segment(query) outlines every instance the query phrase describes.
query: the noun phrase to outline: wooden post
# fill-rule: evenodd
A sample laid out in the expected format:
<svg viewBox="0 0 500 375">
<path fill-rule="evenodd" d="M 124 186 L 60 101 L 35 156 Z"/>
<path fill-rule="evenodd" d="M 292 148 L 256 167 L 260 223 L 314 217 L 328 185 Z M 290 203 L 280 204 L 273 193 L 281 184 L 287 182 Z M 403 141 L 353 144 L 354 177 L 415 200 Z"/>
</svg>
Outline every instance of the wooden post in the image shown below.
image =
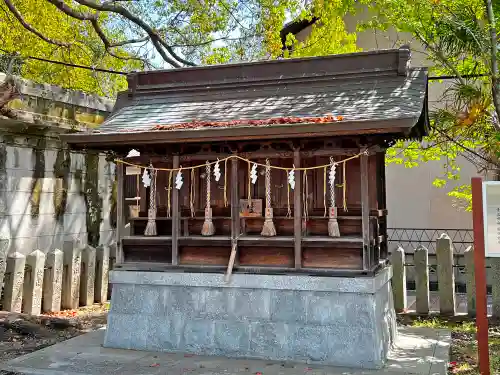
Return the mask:
<svg viewBox="0 0 500 375">
<path fill-rule="evenodd" d="M 234 158 L 231 161 L 231 195 L 230 199 L 231 209 L 231 231 L 232 243 L 231 245 L 232 251 L 236 251 L 235 256 L 234 262 L 237 266 L 239 263 L 239 258 L 237 254 L 237 240 L 240 235 L 239 193 L 238 184 L 238 159 Z M 228 173 L 230 171 L 224 171 L 224 173 Z"/>
<path fill-rule="evenodd" d="M 482 179 L 478 177 L 471 178 L 472 192 L 473 228 L 474 238 L 474 256 L 475 270 L 476 292 L 476 319 L 478 348 L 479 368 L 481 375 L 490 375 L 488 335 L 487 301 L 485 255 L 484 221 L 483 212 Z"/>
<path fill-rule="evenodd" d="M 301 172 L 296 170 L 295 173 L 294 203 L 294 248 L 295 268 L 297 269 L 301 268 L 302 264 L 302 253 L 301 249 L 302 229 L 302 224 L 301 191 Z M 294 150 L 294 155 L 293 162 L 295 167 L 300 167 L 300 151 L 298 148 Z"/>
<path fill-rule="evenodd" d="M 142 174 L 140 174 L 138 178 L 139 180 L 139 190 L 140 198 L 139 205 L 140 203 L 140 208 L 139 212 L 145 212 L 147 215 L 147 209 L 148 211 L 147 204 L 147 189 L 141 181 L 142 177 Z"/>
<path fill-rule="evenodd" d="M 178 238 L 180 230 L 179 200 L 179 190 L 172 184 L 172 255 L 172 265 L 178 265 Z M 173 169 L 179 168 L 180 163 L 178 154 L 173 154 Z M 177 171 L 173 171 L 174 175 L 173 178 L 175 179 Z"/>
<path fill-rule="evenodd" d="M 367 270 L 371 267 L 370 260 L 371 259 L 370 252 L 371 247 L 370 240 L 370 220 L 369 216 L 370 212 L 369 199 L 369 193 L 368 178 L 369 174 L 368 165 L 368 155 L 362 153 L 360 157 L 360 168 L 361 190 L 361 200 L 362 222 L 363 250 L 363 269 Z"/>
<path fill-rule="evenodd" d="M 125 200 L 124 193 L 124 166 L 121 162 L 116 164 L 117 182 L 117 217 L 116 240 L 117 246 L 116 259 L 116 263 L 119 264 L 124 261 L 123 254 L 123 250 L 121 238 L 123 237 L 123 231 L 125 223 L 125 219 L 124 204 Z"/>
<path fill-rule="evenodd" d="M 379 152 L 376 154 L 377 176 L 377 186 L 378 208 L 379 210 L 383 210 L 387 209 L 386 188 L 385 160 L 385 152 Z M 385 260 L 388 255 L 388 249 L 387 226 L 387 216 L 383 216 L 378 218 L 379 231 L 384 237 L 380 245 L 379 260 Z"/>
</svg>

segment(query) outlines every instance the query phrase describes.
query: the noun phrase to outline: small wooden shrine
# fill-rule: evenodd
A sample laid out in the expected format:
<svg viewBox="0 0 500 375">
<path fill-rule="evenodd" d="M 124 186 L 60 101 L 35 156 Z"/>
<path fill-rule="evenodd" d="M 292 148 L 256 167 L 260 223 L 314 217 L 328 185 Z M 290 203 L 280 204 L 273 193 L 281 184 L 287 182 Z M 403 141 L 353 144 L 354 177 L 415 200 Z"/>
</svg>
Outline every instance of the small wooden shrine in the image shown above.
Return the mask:
<svg viewBox="0 0 500 375">
<path fill-rule="evenodd" d="M 114 113 L 98 130 L 90 134 L 65 135 L 64 139 L 74 147 L 115 152 L 117 168 L 117 239 L 122 255 L 111 278 L 114 288 L 132 283 L 123 280 L 144 274 L 147 279 L 162 277 L 160 284 L 172 293 L 181 285 L 185 285 L 185 293 L 198 301 L 206 301 L 206 294 L 234 289 L 236 294 L 266 290 L 279 290 L 283 282 L 290 283 L 288 290 L 309 290 L 307 279 L 322 276 L 329 283 L 347 279 L 385 277 L 384 286 L 390 279 L 387 263 L 387 220 L 384 158 L 386 149 L 399 139 L 422 137 L 427 132 L 427 70 L 409 68 L 410 50 L 404 48 L 344 55 L 134 73 L 128 76 L 129 89 L 119 96 Z M 176 322 L 184 328 L 171 339 L 176 342 L 158 346 L 158 350 L 174 350 L 248 357 L 301 360 L 309 344 L 293 348 L 286 344 L 286 355 L 263 354 L 245 342 L 240 349 L 226 350 L 213 325 L 206 312 L 197 311 L 192 318 L 207 320 L 201 329 L 212 338 L 206 345 L 189 343 L 190 321 Z M 367 367 L 378 367 L 387 351 L 389 323 L 374 333 L 375 346 L 383 345 L 364 358 Z M 150 348 L 149 344 L 125 343 L 114 330 L 113 321 L 124 314 L 111 314 L 107 346 Z M 305 355 L 306 359 L 326 363 L 352 365 L 338 350 L 326 349 L 324 356 Z M 238 302 L 225 300 L 231 310 L 224 315 L 224 321 L 236 324 L 246 313 L 233 311 Z M 328 291 L 339 295 L 324 297 L 324 301 L 342 301 L 343 291 L 333 286 Z M 372 322 L 392 316 L 390 306 L 382 312 L 369 315 Z M 386 288 L 368 293 L 386 302 L 391 298 Z M 325 323 L 327 327 L 347 324 L 347 317 Z M 206 279 L 205 284 L 186 280 L 186 274 Z M 281 280 L 274 288 L 267 285 L 270 275 Z M 124 302 L 113 294 L 112 305 L 119 309 Z M 265 293 L 263 304 L 273 306 L 274 300 Z M 274 321 L 272 312 L 259 318 Z M 324 293 L 323 286 L 309 292 Z M 277 320 L 294 325 L 284 317 Z"/>
</svg>

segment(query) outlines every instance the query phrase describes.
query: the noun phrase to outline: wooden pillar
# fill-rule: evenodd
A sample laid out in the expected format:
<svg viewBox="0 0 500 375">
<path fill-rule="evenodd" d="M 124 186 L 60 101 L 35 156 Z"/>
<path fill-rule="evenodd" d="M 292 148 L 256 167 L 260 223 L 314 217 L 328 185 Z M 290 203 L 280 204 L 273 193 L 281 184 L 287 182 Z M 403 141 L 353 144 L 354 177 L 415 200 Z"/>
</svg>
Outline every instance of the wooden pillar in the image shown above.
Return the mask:
<svg viewBox="0 0 500 375">
<path fill-rule="evenodd" d="M 178 240 L 180 224 L 179 205 L 179 190 L 172 186 L 172 255 L 172 265 L 178 265 Z M 173 157 L 173 168 L 179 168 L 180 163 L 179 160 L 179 155 L 175 154 Z M 175 176 L 177 173 L 175 170 L 174 172 Z"/>
<path fill-rule="evenodd" d="M 147 217 L 147 209 L 148 211 L 147 204 L 147 189 L 141 181 L 142 177 L 142 174 L 140 174 L 139 177 L 139 181 L 140 188 L 139 186 L 140 198 L 140 212 L 145 212 Z M 142 169 L 141 172 L 143 172 Z"/>
<path fill-rule="evenodd" d="M 124 164 L 120 163 L 116 163 L 117 185 L 117 217 L 116 240 L 117 247 L 116 260 L 117 264 L 124 262 L 123 253 L 122 240 L 125 223 L 125 207 L 124 184 L 124 168 L 125 170 Z"/>
<path fill-rule="evenodd" d="M 238 159 L 234 158 L 231 161 L 231 173 L 230 177 L 231 185 L 231 195 L 230 199 L 231 209 L 231 229 L 232 247 L 236 245 L 236 252 L 237 250 L 237 241 L 240 234 L 240 225 L 239 206 L 239 202 L 238 165 Z M 237 251 L 236 256 L 234 264 L 237 265 L 239 264 L 239 259 Z M 224 171 L 224 173 L 228 173 L 230 171 Z"/>
<path fill-rule="evenodd" d="M 370 252 L 370 220 L 369 216 L 370 212 L 369 199 L 369 191 L 368 180 L 369 176 L 368 161 L 368 156 L 364 152 L 360 157 L 360 168 L 361 190 L 361 200 L 362 222 L 363 251 L 363 269 L 367 270 L 371 267 L 370 260 L 371 259 Z"/>
<path fill-rule="evenodd" d="M 376 153 L 376 162 L 377 168 L 376 168 L 378 207 L 379 210 L 387 210 L 386 186 L 385 163 L 385 151 L 381 151 Z M 385 215 L 378 218 L 379 230 L 379 234 L 384 236 L 380 244 L 379 260 L 385 260 L 388 256 L 387 220 L 387 216 Z"/>
<path fill-rule="evenodd" d="M 302 211 L 301 204 L 301 175 L 300 171 L 295 171 L 295 177 L 294 200 L 294 249 L 295 267 L 296 269 L 301 268 L 302 264 L 302 251 L 301 247 L 302 233 L 302 219 L 301 215 Z M 294 150 L 294 156 L 293 161 L 296 168 L 300 167 L 300 151 L 298 148 Z"/>
<path fill-rule="evenodd" d="M 472 197 L 472 208 L 473 224 L 474 246 L 475 281 L 476 291 L 476 319 L 477 335 L 476 333 L 479 361 L 479 370 L 481 375 L 490 375 L 488 318 L 487 315 L 487 285 L 486 276 L 485 249 L 483 205 L 483 183 L 481 177 L 474 177 L 471 179 Z"/>
</svg>

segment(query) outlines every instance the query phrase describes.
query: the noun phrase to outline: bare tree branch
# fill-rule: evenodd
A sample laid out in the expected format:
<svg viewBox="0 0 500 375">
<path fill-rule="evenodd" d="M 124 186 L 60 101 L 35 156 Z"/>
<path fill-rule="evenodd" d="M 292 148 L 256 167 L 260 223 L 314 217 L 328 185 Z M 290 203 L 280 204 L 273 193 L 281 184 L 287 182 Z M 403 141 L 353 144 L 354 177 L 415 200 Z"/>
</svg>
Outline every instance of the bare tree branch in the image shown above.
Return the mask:
<svg viewBox="0 0 500 375">
<path fill-rule="evenodd" d="M 224 4 L 224 2 L 219 3 L 226 9 L 231 16 L 237 23 L 240 27 L 244 29 L 249 30 L 251 30 L 247 28 L 249 27 L 244 26 L 241 22 L 234 14 L 232 10 Z"/>
<path fill-rule="evenodd" d="M 83 12 L 76 10 L 65 3 L 64 0 L 46 0 L 50 3 L 57 7 L 59 10 L 72 17 L 78 19 L 82 21 L 89 20 L 93 19 L 95 16 L 95 14 L 88 12 Z"/>
<path fill-rule="evenodd" d="M 4 0 L 4 2 L 10 11 L 16 18 L 24 28 L 48 43 L 63 47 L 69 47 L 70 45 L 69 43 L 61 42 L 45 36 L 33 27 L 27 22 L 25 20 L 21 14 L 11 1 L 12 0 Z"/>
<path fill-rule="evenodd" d="M 149 37 L 145 37 L 136 39 L 125 40 L 125 41 L 111 43 L 107 38 L 98 24 L 98 13 L 87 13 L 78 11 L 74 9 L 69 6 L 62 0 L 46 0 L 54 5 L 60 10 L 66 14 L 72 17 L 83 21 L 87 21 L 96 22 L 97 28 L 93 25 L 96 31 L 103 41 L 104 44 L 109 48 L 118 47 L 130 44 L 140 43 L 149 40 Z"/>
<path fill-rule="evenodd" d="M 153 45 L 164 61 L 175 67 L 180 67 L 180 64 L 194 66 L 195 64 L 180 57 L 174 50 L 159 34 L 159 33 L 142 20 L 123 7 L 116 4 L 116 0 L 104 2 L 100 4 L 92 0 L 75 0 L 80 4 L 88 7 L 97 11 L 112 12 L 118 14 L 137 25 L 149 35 L 141 38 L 115 42 L 111 42 L 104 33 L 98 22 L 98 13 L 85 12 L 75 9 L 70 6 L 63 0 L 46 0 L 50 3 L 55 6 L 64 13 L 76 19 L 83 21 L 90 21 L 94 29 L 103 43 L 108 54 L 116 58 L 127 60 L 136 60 L 148 64 L 145 60 L 139 57 L 131 57 L 119 56 L 110 49 L 123 46 L 130 44 L 145 42 L 151 40 Z M 26 22 L 22 16 L 12 3 L 11 0 L 4 0 L 8 8 L 24 27 L 42 39 L 52 44 L 60 46 L 69 47 L 70 43 L 59 42 L 45 36 L 39 32 Z M 119 0 L 123 2 L 128 0 Z"/>
<path fill-rule="evenodd" d="M 116 58 L 124 60 L 133 60 L 140 61 L 147 66 L 147 62 L 143 58 L 132 56 L 119 56 L 111 50 L 112 48 L 142 42 L 149 40 L 149 37 L 146 37 L 138 39 L 132 39 L 114 43 L 110 42 L 98 23 L 99 13 L 81 12 L 69 6 L 62 0 L 46 0 L 55 6 L 64 13 L 76 19 L 83 21 L 90 21 L 97 34 L 103 43 L 108 54 Z"/>
<path fill-rule="evenodd" d="M 103 31 L 99 25 L 98 20 L 98 14 L 96 14 L 96 17 L 92 18 L 90 21 L 94 29 L 103 43 L 108 54 L 116 58 L 124 60 L 134 60 L 142 62 L 145 66 L 148 63 L 143 59 L 139 57 L 131 56 L 119 56 L 110 49 L 117 46 L 114 44 L 110 43 Z M 124 45 L 136 42 L 136 39 L 131 41 L 124 41 L 118 45 Z M 148 39 L 150 38 L 146 38 L 146 40 Z"/>
<path fill-rule="evenodd" d="M 218 41 L 236 41 L 240 40 L 249 39 L 256 36 L 256 34 L 252 34 L 254 35 L 250 35 L 243 37 L 232 38 L 228 36 L 226 36 L 222 37 L 213 39 L 198 43 L 182 44 L 174 44 L 170 46 L 172 47 L 196 47 L 208 45 L 214 43 Z M 175 31 L 179 33 L 181 32 L 179 31 Z"/>
<path fill-rule="evenodd" d="M 130 44 L 142 43 L 147 41 L 150 39 L 149 36 L 146 36 L 146 37 L 135 39 L 131 39 L 119 42 L 110 43 L 110 46 L 111 48 L 124 46 Z"/>
<path fill-rule="evenodd" d="M 166 41 L 162 38 L 160 36 L 156 30 L 155 30 L 142 20 L 123 7 L 114 3 L 105 2 L 101 4 L 97 3 L 93 0 L 75 0 L 80 4 L 96 10 L 117 13 L 135 24 L 144 30 L 149 36 L 153 44 L 158 52 L 166 62 L 175 67 L 180 67 L 182 64 L 190 66 L 194 66 L 195 64 L 180 57 Z M 169 53 L 171 57 L 166 54 L 165 50 Z"/>
</svg>

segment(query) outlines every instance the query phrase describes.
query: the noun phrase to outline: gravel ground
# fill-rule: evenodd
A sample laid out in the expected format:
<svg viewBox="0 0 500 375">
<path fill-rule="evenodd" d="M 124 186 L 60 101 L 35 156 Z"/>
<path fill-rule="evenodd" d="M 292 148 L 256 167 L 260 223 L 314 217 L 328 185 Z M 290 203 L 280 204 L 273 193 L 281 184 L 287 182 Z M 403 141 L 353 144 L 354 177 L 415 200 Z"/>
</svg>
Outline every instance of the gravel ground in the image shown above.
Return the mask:
<svg viewBox="0 0 500 375">
<path fill-rule="evenodd" d="M 107 312 L 109 308 L 109 304 L 105 304 L 80 309 L 63 311 L 57 314 L 34 316 L 5 312 L 0 312 L 0 363 L 29 353 L 71 338 L 101 327 L 106 324 Z M 0 370 L 0 375 L 4 374 Z"/>
</svg>

